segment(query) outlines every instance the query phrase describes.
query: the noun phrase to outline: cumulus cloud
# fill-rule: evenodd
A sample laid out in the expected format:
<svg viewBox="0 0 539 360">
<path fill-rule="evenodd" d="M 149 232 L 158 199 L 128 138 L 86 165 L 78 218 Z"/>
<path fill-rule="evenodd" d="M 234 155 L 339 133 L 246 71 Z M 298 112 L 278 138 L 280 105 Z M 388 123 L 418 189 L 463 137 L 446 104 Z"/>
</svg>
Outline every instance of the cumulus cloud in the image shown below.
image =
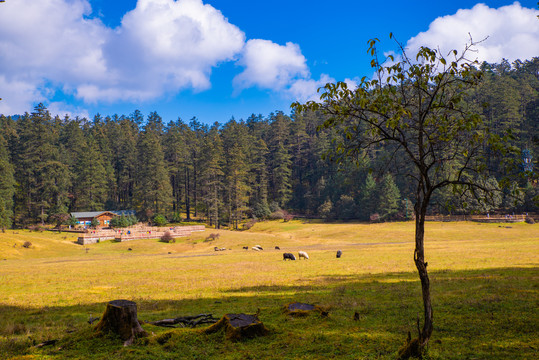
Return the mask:
<svg viewBox="0 0 539 360">
<path fill-rule="evenodd" d="M 288 100 L 318 100 L 317 89 L 334 79 L 323 73 L 318 80 L 311 77 L 307 61 L 298 44 L 289 42 L 283 45 L 261 39 L 246 40 L 244 32 L 232 23 L 218 10 L 200 0 L 138 0 L 136 8 L 125 14 L 118 28 L 109 28 L 98 18 L 93 17 L 89 0 L 15 0 L 2 3 L 0 14 L 0 98 L 0 113 L 10 114 L 27 112 L 37 102 L 49 102 L 49 107 L 61 114 L 86 115 L 84 109 L 51 100 L 65 95 L 79 99 L 85 104 L 124 101 L 136 102 L 152 100 L 167 94 L 175 94 L 184 89 L 203 91 L 211 87 L 210 77 L 214 68 L 224 62 L 235 62 L 239 67 L 239 74 L 232 80 L 236 93 L 251 87 L 279 93 Z M 422 45 L 461 50 L 471 32 L 476 41 L 489 35 L 488 40 L 479 45 L 478 59 L 498 63 L 502 57 L 509 59 L 528 59 L 539 54 L 539 23 L 536 16 L 539 12 L 514 4 L 496 9 L 481 4 L 435 20 L 428 30 L 409 40 L 407 46 L 412 50 Z M 357 79 L 347 79 L 350 88 L 357 86 Z"/>
<path fill-rule="evenodd" d="M 245 35 L 239 28 L 229 23 L 222 13 L 209 5 L 204 5 L 201 0 L 139 0 L 136 8 L 125 15 L 120 26 L 104 46 L 108 67 L 111 75 L 107 83 L 99 84 L 88 84 L 78 90 L 78 95 L 89 101 L 108 99 L 145 100 L 158 96 L 167 91 L 176 91 L 183 88 L 191 88 L 198 91 L 209 89 L 211 70 L 221 62 L 234 60 L 236 55 L 244 47 Z"/>
<path fill-rule="evenodd" d="M 537 18 L 539 11 L 523 7 L 516 1 L 511 5 L 505 6 L 495 9 L 483 4 L 477 4 L 471 9 L 461 9 L 456 14 L 440 17 L 431 23 L 428 30 L 419 34 L 408 41 L 407 46 L 413 52 L 421 46 L 440 48 L 444 54 L 454 49 L 461 52 L 469 38 L 469 33 L 476 42 L 488 37 L 488 39 L 478 44 L 476 56 L 478 61 L 485 61 L 493 63 L 498 62 L 505 58 L 510 61 L 530 59 L 539 54 L 539 22 Z"/>
<path fill-rule="evenodd" d="M 245 43 L 245 35 L 239 28 L 228 22 L 221 12 L 199 0 L 139 0 L 135 9 L 124 15 L 121 25 L 115 29 L 108 28 L 98 19 L 88 18 L 91 14 L 91 6 L 87 0 L 18 0 L 4 3 L 0 12 L 0 89 L 4 99 L 0 104 L 0 113 L 24 112 L 32 103 L 50 98 L 43 90 L 64 92 L 87 102 L 103 102 L 148 100 L 185 88 L 201 91 L 210 87 L 211 70 L 221 62 L 235 60 Z"/>
<path fill-rule="evenodd" d="M 42 1 L 20 0 L 3 3 L 0 12 L 0 88 L 3 100 L 0 104 L 0 113 L 21 113 L 32 108 L 31 104 L 38 101 L 44 101 L 51 96 L 51 88 L 64 87 L 68 90 L 80 82 L 90 80 L 104 75 L 105 66 L 100 47 L 107 36 L 107 30 L 99 20 L 85 18 L 91 10 L 87 0 L 75 0 L 67 2 L 63 0 L 50 0 Z"/>
<path fill-rule="evenodd" d="M 238 64 L 244 67 L 244 71 L 235 77 L 234 82 L 235 86 L 240 89 L 256 86 L 263 89 L 267 89 L 279 91 L 290 85 L 295 79 L 308 78 L 309 72 L 305 58 L 302 54 L 298 45 L 290 42 L 283 46 L 267 40 L 253 39 L 247 42 L 243 51 L 243 54 Z"/>
<path fill-rule="evenodd" d="M 319 80 L 309 79 L 298 79 L 292 83 L 287 91 L 291 98 L 295 100 L 300 102 L 315 101 L 320 101 L 320 93 L 318 93 L 318 89 L 324 86 L 328 83 L 334 83 L 335 79 L 332 78 L 328 75 L 322 74 Z M 356 83 L 352 83 L 353 88 L 355 88 Z"/>
</svg>

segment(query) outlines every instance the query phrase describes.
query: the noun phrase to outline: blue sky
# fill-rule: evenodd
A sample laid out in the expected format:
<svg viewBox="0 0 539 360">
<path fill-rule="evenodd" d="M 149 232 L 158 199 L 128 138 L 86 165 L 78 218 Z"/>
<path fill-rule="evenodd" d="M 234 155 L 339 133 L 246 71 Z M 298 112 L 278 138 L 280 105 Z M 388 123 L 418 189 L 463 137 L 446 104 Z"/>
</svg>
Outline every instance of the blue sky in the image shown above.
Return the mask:
<svg viewBox="0 0 539 360">
<path fill-rule="evenodd" d="M 0 113 L 7 115 L 29 112 L 36 103 L 43 102 L 54 114 L 91 117 L 95 115 L 129 114 L 139 108 L 145 115 L 156 110 L 166 122 L 180 117 L 187 121 L 194 116 L 207 123 L 228 121 L 232 117 L 245 119 L 252 113 L 266 115 L 277 109 L 289 114 L 291 101 L 314 99 L 318 87 L 329 81 L 346 81 L 352 84 L 359 78 L 372 75 L 366 50 L 369 38 L 380 37 L 382 51 L 392 51 L 396 48 L 388 38 L 389 31 L 412 50 L 422 45 L 461 50 L 471 32 L 475 40 L 489 37 L 479 48 L 478 59 L 498 63 L 503 57 L 512 60 L 539 56 L 539 25 L 537 1 L 488 1 L 480 3 L 469 1 L 388 1 L 366 2 L 350 0 L 317 1 L 171 0 L 8 0 L 0 5 L 0 98 Z"/>
</svg>

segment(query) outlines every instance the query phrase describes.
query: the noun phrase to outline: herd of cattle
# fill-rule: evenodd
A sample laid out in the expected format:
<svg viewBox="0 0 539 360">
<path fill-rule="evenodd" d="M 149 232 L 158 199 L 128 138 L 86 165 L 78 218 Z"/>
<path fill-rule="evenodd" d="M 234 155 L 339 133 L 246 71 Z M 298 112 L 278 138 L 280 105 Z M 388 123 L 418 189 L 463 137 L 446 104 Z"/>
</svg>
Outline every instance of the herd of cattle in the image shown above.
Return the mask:
<svg viewBox="0 0 539 360">
<path fill-rule="evenodd" d="M 296 260 L 296 258 L 294 254 L 285 252 L 284 254 L 283 252 L 283 260 Z M 309 255 L 304 251 L 299 251 L 298 254 L 298 258 L 302 260 L 302 258 L 306 260 L 309 259 Z M 254 245 L 251 249 L 255 251 L 261 251 L 263 250 L 262 246 L 258 245 Z M 227 249 L 225 248 L 213 247 L 215 251 L 223 251 Z M 336 258 L 340 258 L 342 255 L 342 251 L 338 250 L 336 254 Z M 243 246 L 244 251 L 249 249 L 249 247 L 247 246 Z M 280 250 L 279 246 L 275 246 L 275 250 Z"/>
</svg>

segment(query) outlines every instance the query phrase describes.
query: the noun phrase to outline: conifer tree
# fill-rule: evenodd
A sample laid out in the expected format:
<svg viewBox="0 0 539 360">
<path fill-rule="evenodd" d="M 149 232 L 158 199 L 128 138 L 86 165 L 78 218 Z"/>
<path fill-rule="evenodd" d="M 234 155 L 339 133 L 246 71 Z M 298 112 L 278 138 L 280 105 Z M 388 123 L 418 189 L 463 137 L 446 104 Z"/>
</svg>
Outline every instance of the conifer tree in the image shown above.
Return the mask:
<svg viewBox="0 0 539 360">
<path fill-rule="evenodd" d="M 378 192 L 378 212 L 380 216 L 380 220 L 388 220 L 392 218 L 399 210 L 400 192 L 396 185 L 393 177 L 390 173 L 386 173 L 381 181 L 380 186 Z"/>
<path fill-rule="evenodd" d="M 14 170 L 9 158 L 9 154 L 7 146 L 7 143 L 1 133 L 0 135 L 0 227 L 4 233 L 6 228 L 12 225 L 14 198 L 13 200 L 15 189 Z"/>
<path fill-rule="evenodd" d="M 370 216 L 375 213 L 377 209 L 376 207 L 377 203 L 376 198 L 376 189 L 377 185 L 370 171 L 366 176 L 364 183 L 360 191 L 360 206 L 359 204 L 360 211 L 360 215 L 362 220 L 369 220 Z"/>
<path fill-rule="evenodd" d="M 223 179 L 224 173 L 222 169 L 224 162 L 222 142 L 219 133 L 219 124 L 216 122 L 209 132 L 205 140 L 202 150 L 202 161 L 203 165 L 201 174 L 203 193 L 203 198 L 206 204 L 208 216 L 210 222 L 210 226 L 214 226 L 219 229 L 219 222 L 220 210 L 222 206 L 222 199 Z"/>
<path fill-rule="evenodd" d="M 272 116 L 271 129 L 270 150 L 271 162 L 270 160 L 271 171 L 270 175 L 272 191 L 272 199 L 283 209 L 291 197 L 291 179 L 292 173 L 291 169 L 292 163 L 291 157 L 287 148 L 288 142 L 290 118 L 279 112 Z"/>
<path fill-rule="evenodd" d="M 140 135 L 137 147 L 138 159 L 137 180 L 135 188 L 137 204 L 138 210 L 149 218 L 156 214 L 161 214 L 167 211 L 171 201 L 171 188 L 161 143 L 161 119 L 156 113 L 152 113 L 149 118 L 148 124 Z"/>
</svg>

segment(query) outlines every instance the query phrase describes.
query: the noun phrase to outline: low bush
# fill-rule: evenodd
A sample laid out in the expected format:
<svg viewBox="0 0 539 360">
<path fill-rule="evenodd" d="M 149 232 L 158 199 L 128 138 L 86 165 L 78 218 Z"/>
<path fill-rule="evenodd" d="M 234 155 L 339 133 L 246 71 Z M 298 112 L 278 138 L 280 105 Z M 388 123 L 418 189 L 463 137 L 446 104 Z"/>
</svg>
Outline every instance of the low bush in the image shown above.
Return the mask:
<svg viewBox="0 0 539 360">
<path fill-rule="evenodd" d="M 164 215 L 156 214 L 152 219 L 153 226 L 154 225 L 159 227 L 164 226 L 167 224 L 167 220 Z"/>
<path fill-rule="evenodd" d="M 175 240 L 170 232 L 171 231 L 167 231 L 161 236 L 160 240 L 163 242 L 168 243 L 174 243 L 175 241 Z"/>
<path fill-rule="evenodd" d="M 532 217 L 528 216 L 525 218 L 525 222 L 529 224 L 535 224 L 535 220 Z"/>
<path fill-rule="evenodd" d="M 284 210 L 278 210 L 273 212 L 269 215 L 269 219 L 272 220 L 280 220 L 284 219 L 285 215 L 283 211 Z"/>
<path fill-rule="evenodd" d="M 25 241 L 23 245 L 21 245 L 25 248 L 30 248 L 32 245 L 32 243 L 28 241 Z"/>
<path fill-rule="evenodd" d="M 207 242 L 215 240 L 219 238 L 220 236 L 220 234 L 218 233 L 212 233 L 203 241 Z"/>
<path fill-rule="evenodd" d="M 251 219 L 242 225 L 244 230 L 248 230 L 254 226 L 256 224 L 257 220 L 255 219 Z"/>
</svg>

